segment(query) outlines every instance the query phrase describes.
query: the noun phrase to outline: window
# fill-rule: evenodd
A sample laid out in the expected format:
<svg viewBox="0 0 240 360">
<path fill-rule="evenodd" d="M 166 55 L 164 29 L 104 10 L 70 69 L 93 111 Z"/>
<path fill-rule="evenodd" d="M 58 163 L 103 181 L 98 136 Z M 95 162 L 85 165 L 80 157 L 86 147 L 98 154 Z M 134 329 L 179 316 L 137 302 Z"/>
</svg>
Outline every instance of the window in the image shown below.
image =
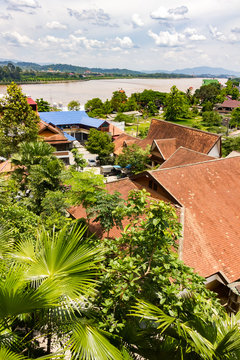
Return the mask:
<svg viewBox="0 0 240 360">
<path fill-rule="evenodd" d="M 153 184 L 153 181 L 151 180 L 149 180 L 149 188 L 153 189 L 152 188 Z"/>
</svg>

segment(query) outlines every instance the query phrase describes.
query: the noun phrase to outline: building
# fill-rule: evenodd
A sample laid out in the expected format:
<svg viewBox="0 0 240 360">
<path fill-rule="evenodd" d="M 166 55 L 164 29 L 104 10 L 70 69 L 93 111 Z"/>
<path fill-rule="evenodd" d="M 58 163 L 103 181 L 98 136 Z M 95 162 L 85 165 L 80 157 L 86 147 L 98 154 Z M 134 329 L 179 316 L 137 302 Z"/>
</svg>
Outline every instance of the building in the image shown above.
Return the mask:
<svg viewBox="0 0 240 360">
<path fill-rule="evenodd" d="M 215 109 L 219 112 L 225 114 L 230 112 L 236 108 L 240 107 L 240 101 L 230 99 L 226 99 L 223 103 L 215 105 Z"/>
<path fill-rule="evenodd" d="M 53 154 L 60 159 L 67 165 L 71 164 L 71 166 L 74 162 L 73 157 L 71 150 L 73 147 L 73 142 L 77 140 L 70 135 L 66 133 L 65 133 L 55 126 L 47 123 L 42 120 L 41 120 L 39 124 L 39 136 L 46 142 L 53 146 L 56 150 Z"/>
<path fill-rule="evenodd" d="M 121 192 L 124 200 L 130 190 L 144 188 L 150 193 L 152 198 L 170 203 L 176 208 L 182 227 L 182 237 L 179 242 L 179 257 L 189 266 L 206 279 L 206 287 L 218 293 L 222 303 L 231 311 L 238 311 L 240 302 L 240 269 L 239 264 L 240 240 L 240 229 L 239 225 L 240 215 L 240 193 L 239 189 L 240 177 L 240 156 L 221 159 L 213 159 L 205 154 L 201 154 L 185 148 L 180 148 L 157 170 L 148 171 L 135 175 L 129 179 L 125 179 L 107 184 L 107 191 L 112 193 L 116 190 Z M 85 209 L 78 207 L 69 212 L 76 218 L 85 216 Z M 93 223 L 90 228 L 100 237 L 107 235 L 102 232 L 99 224 Z M 119 237 L 122 231 L 115 227 L 110 232 L 110 237 Z"/>
<path fill-rule="evenodd" d="M 123 146 L 127 146 L 135 144 L 145 149 L 148 145 L 151 150 L 151 154 L 152 166 L 160 164 L 160 165 L 165 161 L 180 147 L 182 147 L 217 158 L 221 156 L 221 136 L 215 134 L 181 125 L 180 125 L 162 120 L 152 119 L 152 121 L 146 139 L 141 139 L 135 138 L 125 134 L 120 136 L 115 142 L 115 156 L 122 152 Z"/>
<path fill-rule="evenodd" d="M 104 120 L 89 117 L 85 111 L 58 111 L 54 112 L 39 112 L 40 119 L 59 128 L 73 137 L 80 142 L 83 143 L 88 139 L 88 135 L 91 128 L 98 129 L 96 130 L 107 132 L 112 136 L 118 136 L 122 131 L 112 124 L 110 124 Z"/>
</svg>

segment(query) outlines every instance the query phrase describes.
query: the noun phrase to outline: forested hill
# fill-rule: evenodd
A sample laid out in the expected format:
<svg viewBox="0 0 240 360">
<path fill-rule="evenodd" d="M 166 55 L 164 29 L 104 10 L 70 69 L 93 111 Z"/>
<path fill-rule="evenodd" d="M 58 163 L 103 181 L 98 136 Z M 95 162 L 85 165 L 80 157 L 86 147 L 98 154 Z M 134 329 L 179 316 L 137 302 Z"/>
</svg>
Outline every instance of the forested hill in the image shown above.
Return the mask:
<svg viewBox="0 0 240 360">
<path fill-rule="evenodd" d="M 21 68 L 24 71 L 47 72 L 51 71 L 56 72 L 65 73 L 86 74 L 90 76 L 96 74 L 102 74 L 108 76 L 110 75 L 115 76 L 131 76 L 153 78 L 170 78 L 189 77 L 193 77 L 190 75 L 178 74 L 166 73 L 164 72 L 147 74 L 143 72 L 126 69 L 113 68 L 109 69 L 101 68 L 94 68 L 84 67 L 66 64 L 49 64 L 41 65 L 36 63 L 28 62 L 7 61 L 3 60 L 5 61 L 0 61 L 0 67 L 6 66 L 10 63 L 17 67 Z"/>
<path fill-rule="evenodd" d="M 53 64 L 41 65 L 36 63 L 28 62 L 23 62 L 5 61 L 0 61 L 0 66 L 4 66 L 9 64 L 8 63 L 10 62 L 16 66 L 20 67 L 21 69 L 28 70 L 43 71 L 47 71 L 51 70 L 53 71 L 68 72 L 72 72 L 81 74 L 87 71 L 91 71 L 91 72 L 115 74 L 135 75 L 142 74 L 141 72 L 124 69 L 112 68 L 114 69 L 94 68 L 84 67 L 66 64 Z"/>
</svg>

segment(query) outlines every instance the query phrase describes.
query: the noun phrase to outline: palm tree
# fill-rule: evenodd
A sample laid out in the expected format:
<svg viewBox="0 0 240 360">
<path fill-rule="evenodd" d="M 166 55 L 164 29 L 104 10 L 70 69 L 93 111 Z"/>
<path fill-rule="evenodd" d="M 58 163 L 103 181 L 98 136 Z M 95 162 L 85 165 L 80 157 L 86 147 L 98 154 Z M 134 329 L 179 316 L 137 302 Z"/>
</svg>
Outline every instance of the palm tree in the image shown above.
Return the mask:
<svg viewBox="0 0 240 360">
<path fill-rule="evenodd" d="M 100 360 L 117 360 L 123 359 L 121 354 L 94 325 L 94 317 L 83 316 L 92 310 L 89 305 L 89 296 L 94 297 L 96 284 L 97 266 L 103 255 L 98 247 L 91 247 L 88 240 L 84 236 L 85 229 L 74 226 L 70 229 L 65 228 L 57 233 L 48 234 L 43 228 L 35 242 L 28 240 L 8 248 L 8 252 L 4 247 L 3 260 L 0 264 L 0 338 L 1 344 L 0 357 L 9 360 L 17 360 L 26 359 L 22 355 L 36 356 L 31 345 L 37 341 L 36 335 L 51 338 L 58 340 L 61 354 L 57 354 L 58 358 L 67 351 L 71 351 L 71 359 Z M 47 358 L 53 358 L 53 354 L 49 354 Z"/>
<path fill-rule="evenodd" d="M 211 319 L 207 320 L 203 316 L 191 314 L 181 314 L 181 318 L 170 316 L 166 314 L 159 308 L 145 301 L 139 300 L 133 309 L 132 316 L 139 317 L 143 320 L 141 335 L 139 339 L 139 352 L 146 354 L 146 350 L 147 338 L 149 347 L 147 354 L 146 359 L 157 359 L 156 354 L 153 350 L 153 343 L 155 348 L 160 359 L 181 359 L 198 360 L 202 359 L 207 360 L 235 360 L 240 359 L 240 330 L 239 328 L 240 314 L 230 316 L 226 313 L 222 316 L 216 313 Z M 143 334 L 145 338 L 144 345 L 140 344 Z"/>
<path fill-rule="evenodd" d="M 13 177 L 20 185 L 21 183 L 22 190 L 25 190 L 27 186 L 27 175 L 30 173 L 32 166 L 42 164 L 52 160 L 56 157 L 53 156 L 54 148 L 46 142 L 40 141 L 35 142 L 24 142 L 19 145 L 19 149 L 18 153 L 13 154 L 11 158 L 11 163 L 16 166 L 16 167 L 13 173 Z"/>
</svg>

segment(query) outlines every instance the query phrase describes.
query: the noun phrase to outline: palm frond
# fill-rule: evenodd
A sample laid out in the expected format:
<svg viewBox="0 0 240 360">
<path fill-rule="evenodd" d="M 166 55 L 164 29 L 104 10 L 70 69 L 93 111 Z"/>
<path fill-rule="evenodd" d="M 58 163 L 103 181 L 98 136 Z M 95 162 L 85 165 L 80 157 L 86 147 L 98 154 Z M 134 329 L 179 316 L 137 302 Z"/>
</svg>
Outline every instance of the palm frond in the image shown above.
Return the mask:
<svg viewBox="0 0 240 360">
<path fill-rule="evenodd" d="M 13 255 L 18 262 L 28 264 L 28 269 L 26 273 L 26 279 L 36 283 L 41 284 L 43 280 L 49 279 L 59 282 L 60 288 L 63 296 L 74 297 L 84 294 L 85 296 L 95 288 L 96 284 L 97 263 L 102 259 L 102 252 L 99 247 L 92 248 L 83 238 L 86 228 L 78 228 L 75 226 L 70 230 L 66 228 L 57 233 L 50 234 L 44 230 L 42 230 L 35 245 L 30 242 L 23 242 L 19 244 L 16 251 Z"/>
<path fill-rule="evenodd" d="M 104 336 L 93 327 L 86 324 L 82 324 L 78 321 L 74 326 L 72 334 L 69 343 L 69 345 L 73 355 L 73 359 L 92 360 L 124 360 L 123 356 L 120 351 L 113 346 Z"/>
</svg>

